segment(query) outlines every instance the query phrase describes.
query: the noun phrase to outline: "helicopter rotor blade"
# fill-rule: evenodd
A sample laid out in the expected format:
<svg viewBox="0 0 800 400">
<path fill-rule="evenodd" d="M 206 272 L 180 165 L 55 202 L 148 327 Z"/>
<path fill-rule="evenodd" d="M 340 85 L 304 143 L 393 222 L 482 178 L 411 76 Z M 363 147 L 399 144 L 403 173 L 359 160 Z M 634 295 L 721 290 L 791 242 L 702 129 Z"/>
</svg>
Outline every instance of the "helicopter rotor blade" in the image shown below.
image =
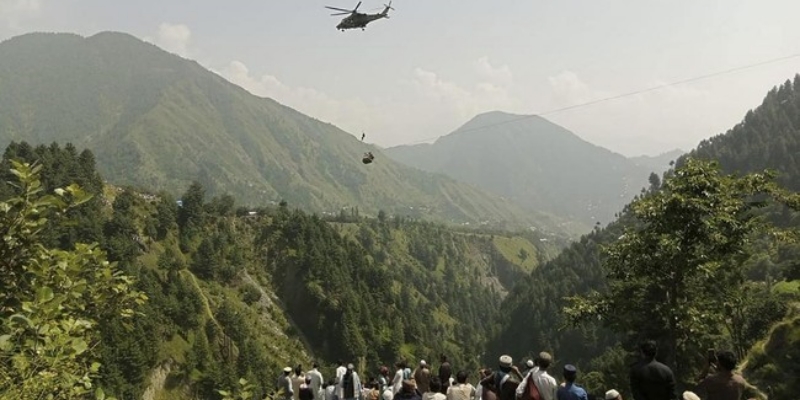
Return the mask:
<svg viewBox="0 0 800 400">
<path fill-rule="evenodd" d="M 361 4 L 362 4 L 362 1 L 359 1 L 359 2 L 353 11 L 354 12 L 356 12 Z"/>
<path fill-rule="evenodd" d="M 328 6 L 326 6 L 324 7 L 333 10 L 349 13 L 350 13 L 354 10 L 347 10 L 345 9 Z"/>
<path fill-rule="evenodd" d="M 337 13 L 331 14 L 331 16 L 335 16 L 346 15 L 351 14 L 351 12 L 340 12 L 342 13 Z"/>
</svg>

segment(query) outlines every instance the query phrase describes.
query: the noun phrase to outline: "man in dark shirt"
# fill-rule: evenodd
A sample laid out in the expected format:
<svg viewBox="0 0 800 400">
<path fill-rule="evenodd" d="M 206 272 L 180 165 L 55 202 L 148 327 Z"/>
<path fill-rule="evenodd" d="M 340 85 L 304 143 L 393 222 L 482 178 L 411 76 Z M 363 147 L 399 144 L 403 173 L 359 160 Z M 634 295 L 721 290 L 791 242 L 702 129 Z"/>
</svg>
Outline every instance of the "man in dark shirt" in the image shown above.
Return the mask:
<svg viewBox="0 0 800 400">
<path fill-rule="evenodd" d="M 450 379 L 452 375 L 452 367 L 450 363 L 445 355 L 441 355 L 440 360 L 441 364 L 438 371 L 438 376 L 442 384 L 442 389 L 441 393 L 446 394 L 448 389 L 450 385 Z"/>
<path fill-rule="evenodd" d="M 632 367 L 630 375 L 630 383 L 634 400 L 673 400 L 677 398 L 675 390 L 675 379 L 673 373 L 669 367 L 655 360 L 657 352 L 657 346 L 655 342 L 651 340 L 643 342 L 640 346 L 640 351 L 644 359 Z"/>
</svg>

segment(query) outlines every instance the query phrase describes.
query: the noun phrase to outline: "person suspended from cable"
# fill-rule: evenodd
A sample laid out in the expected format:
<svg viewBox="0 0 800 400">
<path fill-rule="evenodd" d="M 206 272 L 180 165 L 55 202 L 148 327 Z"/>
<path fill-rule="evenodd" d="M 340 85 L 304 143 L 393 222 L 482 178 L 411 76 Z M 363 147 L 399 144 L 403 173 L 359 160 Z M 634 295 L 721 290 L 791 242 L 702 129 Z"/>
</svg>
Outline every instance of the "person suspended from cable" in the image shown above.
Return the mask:
<svg viewBox="0 0 800 400">
<path fill-rule="evenodd" d="M 362 134 L 361 141 L 363 142 L 365 138 L 365 134 L 363 131 Z"/>
</svg>

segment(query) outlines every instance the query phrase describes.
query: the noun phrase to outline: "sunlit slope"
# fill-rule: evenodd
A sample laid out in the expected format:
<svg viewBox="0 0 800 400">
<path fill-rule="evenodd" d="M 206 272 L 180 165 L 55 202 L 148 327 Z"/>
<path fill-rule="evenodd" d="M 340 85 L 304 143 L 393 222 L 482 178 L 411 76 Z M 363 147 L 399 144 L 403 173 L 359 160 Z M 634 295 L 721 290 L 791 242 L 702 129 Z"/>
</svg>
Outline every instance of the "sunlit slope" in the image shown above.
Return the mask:
<svg viewBox="0 0 800 400">
<path fill-rule="evenodd" d="M 87 147 L 95 153 L 101 173 L 111 182 L 181 193 L 193 179 L 203 184 L 212 195 L 227 192 L 234 194 L 240 202 L 254 205 L 283 200 L 308 210 L 336 212 L 343 207 L 359 207 L 362 212 L 386 211 L 455 222 L 511 222 L 517 227 L 557 225 L 548 216 L 518 207 L 505 200 L 449 178 L 428 173 L 398 164 L 336 127 L 304 115 L 269 99 L 256 97 L 197 64 L 164 51 L 127 34 L 102 33 L 86 38 L 70 34 L 36 34 L 16 37 L 0 44 L 0 143 L 24 140 L 37 144 L 73 142 L 77 147 Z M 360 155 L 369 149 L 378 156 L 374 165 L 361 165 Z"/>
</svg>

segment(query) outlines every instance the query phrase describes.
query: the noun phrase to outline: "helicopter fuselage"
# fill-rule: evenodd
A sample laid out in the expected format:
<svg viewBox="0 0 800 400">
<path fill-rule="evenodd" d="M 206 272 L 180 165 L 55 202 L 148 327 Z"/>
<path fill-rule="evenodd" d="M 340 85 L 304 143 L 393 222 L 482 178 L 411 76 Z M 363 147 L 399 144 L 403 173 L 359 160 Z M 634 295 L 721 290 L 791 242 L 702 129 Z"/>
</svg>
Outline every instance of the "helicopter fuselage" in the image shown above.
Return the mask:
<svg viewBox="0 0 800 400">
<path fill-rule="evenodd" d="M 346 17 L 338 24 L 336 28 L 343 31 L 349 29 L 355 29 L 359 28 L 363 29 L 371 22 L 380 19 L 388 17 L 388 7 L 384 12 L 376 14 L 354 13 Z"/>
</svg>

